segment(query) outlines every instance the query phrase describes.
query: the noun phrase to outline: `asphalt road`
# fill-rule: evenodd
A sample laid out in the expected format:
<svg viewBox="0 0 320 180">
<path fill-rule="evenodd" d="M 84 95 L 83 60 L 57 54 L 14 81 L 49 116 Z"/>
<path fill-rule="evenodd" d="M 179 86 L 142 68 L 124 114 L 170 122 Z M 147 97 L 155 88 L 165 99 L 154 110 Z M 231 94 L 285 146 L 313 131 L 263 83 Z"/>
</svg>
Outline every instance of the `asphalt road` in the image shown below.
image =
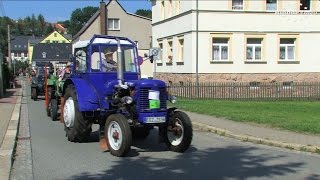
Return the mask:
<svg viewBox="0 0 320 180">
<path fill-rule="evenodd" d="M 98 145 L 98 132 L 94 130 L 89 143 L 74 143 L 68 142 L 63 128 L 63 124 L 59 122 L 52 122 L 46 115 L 43 100 L 33 101 L 28 96 L 28 109 L 30 122 L 33 168 L 33 176 L 35 180 L 56 179 L 320 179 L 320 156 L 318 155 L 287 150 L 249 143 L 239 141 L 205 132 L 194 130 L 194 138 L 192 142 L 192 146 L 183 154 L 167 151 L 166 145 L 157 143 L 157 129 L 153 130 L 150 136 L 145 140 L 135 140 L 131 151 L 127 157 L 118 158 L 113 156 L 108 153 L 101 152 Z M 27 87 L 28 95 L 30 95 L 30 88 Z"/>
</svg>

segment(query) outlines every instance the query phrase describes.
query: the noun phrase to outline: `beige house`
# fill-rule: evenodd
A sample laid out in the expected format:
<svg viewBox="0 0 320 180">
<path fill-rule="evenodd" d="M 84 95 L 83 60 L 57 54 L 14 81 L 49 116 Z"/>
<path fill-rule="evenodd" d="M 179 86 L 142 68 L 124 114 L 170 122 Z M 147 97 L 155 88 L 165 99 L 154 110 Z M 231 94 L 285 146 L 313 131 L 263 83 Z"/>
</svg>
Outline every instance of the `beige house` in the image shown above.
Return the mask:
<svg viewBox="0 0 320 180">
<path fill-rule="evenodd" d="M 315 81 L 320 81 L 320 58 L 319 53 L 320 29 L 320 1 L 300 0 L 249 0 L 204 1 L 198 0 L 193 1 L 171 0 L 153 0 L 152 5 L 152 13 L 153 46 L 162 48 L 162 59 L 157 61 L 156 72 L 157 77 L 164 80 L 176 82 L 197 81 L 204 82 L 208 81 L 215 82 L 233 81 L 251 82 L 256 81 L 260 82 Z"/>
<path fill-rule="evenodd" d="M 73 38 L 73 44 L 79 41 L 90 40 L 94 34 L 103 34 L 113 36 L 118 36 L 127 37 L 136 42 L 139 50 L 139 55 L 143 57 L 144 53 L 148 53 L 151 45 L 152 35 L 151 31 L 152 29 L 151 24 L 152 20 L 148 18 L 127 12 L 125 10 L 116 0 L 111 0 L 106 4 L 100 1 L 100 10 L 95 13 L 89 20 L 86 24 Z M 153 77 L 153 66 L 149 61 L 145 61 L 141 66 L 141 77 Z"/>
</svg>

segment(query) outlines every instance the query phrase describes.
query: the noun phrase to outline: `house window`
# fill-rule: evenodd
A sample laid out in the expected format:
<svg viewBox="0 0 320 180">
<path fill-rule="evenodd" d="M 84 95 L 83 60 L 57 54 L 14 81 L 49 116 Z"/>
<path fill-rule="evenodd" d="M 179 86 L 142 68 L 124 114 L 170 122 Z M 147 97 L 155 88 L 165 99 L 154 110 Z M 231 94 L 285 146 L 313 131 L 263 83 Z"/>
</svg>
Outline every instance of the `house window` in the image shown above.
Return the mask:
<svg viewBox="0 0 320 180">
<path fill-rule="evenodd" d="M 260 85 L 260 82 L 252 81 L 253 82 L 249 82 L 249 85 L 250 89 L 259 89 Z"/>
<path fill-rule="evenodd" d="M 161 52 L 163 52 L 163 43 L 162 42 L 158 42 L 158 46 L 159 46 Z"/>
<path fill-rule="evenodd" d="M 277 10 L 277 0 L 266 0 L 266 10 L 273 11 Z"/>
<path fill-rule="evenodd" d="M 46 40 L 46 43 L 50 43 L 50 40 Z"/>
<path fill-rule="evenodd" d="M 57 33 L 54 33 L 54 37 L 57 37 Z"/>
<path fill-rule="evenodd" d="M 178 60 L 179 62 L 183 62 L 184 58 L 183 56 L 184 52 L 184 39 L 179 39 L 178 42 Z"/>
<path fill-rule="evenodd" d="M 161 19 L 163 20 L 165 17 L 165 13 L 164 9 L 165 5 L 164 7 L 164 1 L 161 1 Z"/>
<path fill-rule="evenodd" d="M 14 48 L 17 48 L 17 45 L 14 45 Z"/>
<path fill-rule="evenodd" d="M 62 43 L 65 43 L 65 40 L 62 40 Z"/>
<path fill-rule="evenodd" d="M 172 63 L 173 55 L 173 46 L 172 39 L 170 39 L 169 41 L 168 39 L 167 50 L 167 54 L 168 60 L 167 58 L 167 63 Z"/>
<path fill-rule="evenodd" d="M 172 15 L 172 0 L 169 0 L 168 3 L 169 3 L 168 6 L 168 17 L 171 17 Z"/>
<path fill-rule="evenodd" d="M 58 41 L 53 41 L 53 43 L 58 43 Z"/>
<path fill-rule="evenodd" d="M 213 42 L 212 46 L 213 56 L 213 61 L 222 60 L 228 60 L 228 54 L 229 38 L 213 38 L 212 42 Z"/>
<path fill-rule="evenodd" d="M 21 45 L 18 45 L 18 48 L 21 48 Z"/>
<path fill-rule="evenodd" d="M 120 19 L 108 19 L 108 29 L 111 30 L 120 30 Z"/>
<path fill-rule="evenodd" d="M 243 10 L 243 0 L 232 0 L 232 9 L 235 10 Z"/>
<path fill-rule="evenodd" d="M 310 4 L 311 0 L 300 0 L 300 10 L 310 10 Z"/>
<path fill-rule="evenodd" d="M 45 52 L 43 52 L 42 55 L 43 58 L 46 58 L 47 53 Z"/>
<path fill-rule="evenodd" d="M 262 40 L 264 39 L 258 38 L 249 38 L 247 39 L 246 54 L 246 59 L 249 60 L 262 60 Z"/>
<path fill-rule="evenodd" d="M 295 43 L 296 39 L 292 38 L 281 38 L 280 41 L 280 60 L 294 60 L 295 58 Z"/>
</svg>

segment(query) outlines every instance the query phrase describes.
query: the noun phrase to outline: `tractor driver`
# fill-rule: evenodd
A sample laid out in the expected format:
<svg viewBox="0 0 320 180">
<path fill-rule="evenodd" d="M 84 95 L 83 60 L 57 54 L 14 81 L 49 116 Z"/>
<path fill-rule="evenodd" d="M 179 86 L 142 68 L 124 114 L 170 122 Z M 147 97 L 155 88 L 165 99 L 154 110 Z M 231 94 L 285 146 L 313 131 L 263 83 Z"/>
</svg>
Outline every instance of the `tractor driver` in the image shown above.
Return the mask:
<svg viewBox="0 0 320 180">
<path fill-rule="evenodd" d="M 116 71 L 117 69 L 117 64 L 113 59 L 113 57 L 114 51 L 111 51 L 111 49 L 107 49 L 105 53 L 104 52 L 105 58 L 104 60 L 103 58 L 102 64 L 102 68 L 103 72 L 109 72 Z"/>
<path fill-rule="evenodd" d="M 65 69 L 59 74 L 59 81 L 64 80 L 69 77 L 70 77 L 71 73 L 71 70 L 70 65 L 71 65 L 69 61 L 66 65 Z"/>
</svg>

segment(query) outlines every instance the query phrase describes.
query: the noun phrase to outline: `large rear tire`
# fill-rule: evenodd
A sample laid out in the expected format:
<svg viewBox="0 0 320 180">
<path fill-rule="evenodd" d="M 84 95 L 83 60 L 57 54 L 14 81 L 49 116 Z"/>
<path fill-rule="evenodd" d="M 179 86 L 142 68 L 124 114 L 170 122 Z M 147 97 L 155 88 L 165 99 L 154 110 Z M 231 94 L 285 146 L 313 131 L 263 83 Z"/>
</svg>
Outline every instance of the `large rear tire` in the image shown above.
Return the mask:
<svg viewBox="0 0 320 180">
<path fill-rule="evenodd" d="M 51 118 L 52 121 L 56 121 L 58 116 L 58 106 L 57 99 L 51 99 L 49 103 Z"/>
<path fill-rule="evenodd" d="M 179 111 L 175 111 L 170 120 L 165 132 L 164 139 L 166 144 L 171 151 L 178 152 L 182 152 L 186 151 L 189 147 L 191 143 L 193 135 L 192 124 L 190 119 L 186 113 Z"/>
<path fill-rule="evenodd" d="M 132 142 L 132 137 L 131 130 L 126 117 L 120 114 L 112 114 L 107 118 L 105 126 L 105 136 L 108 140 L 107 142 L 111 154 L 118 157 L 122 157 L 126 155 L 130 150 Z"/>
<path fill-rule="evenodd" d="M 66 90 L 66 92 L 64 96 L 65 101 L 63 109 L 64 126 L 65 126 L 66 135 L 69 141 L 74 142 L 83 142 L 87 141 L 88 137 L 89 137 L 92 130 L 91 127 L 91 122 L 87 119 L 85 119 L 83 113 L 79 111 L 78 104 L 78 102 L 75 88 L 73 85 L 69 85 Z"/>
<path fill-rule="evenodd" d="M 36 101 L 37 101 L 37 92 L 36 88 L 32 88 L 32 90 L 31 95 L 33 100 Z"/>
<path fill-rule="evenodd" d="M 52 88 L 53 87 L 48 87 L 47 91 L 48 89 L 48 93 L 44 93 L 47 95 L 46 99 L 48 102 L 48 107 L 46 109 L 48 118 L 49 117 L 51 116 L 51 106 L 50 108 L 51 104 L 50 105 L 51 102 Z"/>
</svg>

